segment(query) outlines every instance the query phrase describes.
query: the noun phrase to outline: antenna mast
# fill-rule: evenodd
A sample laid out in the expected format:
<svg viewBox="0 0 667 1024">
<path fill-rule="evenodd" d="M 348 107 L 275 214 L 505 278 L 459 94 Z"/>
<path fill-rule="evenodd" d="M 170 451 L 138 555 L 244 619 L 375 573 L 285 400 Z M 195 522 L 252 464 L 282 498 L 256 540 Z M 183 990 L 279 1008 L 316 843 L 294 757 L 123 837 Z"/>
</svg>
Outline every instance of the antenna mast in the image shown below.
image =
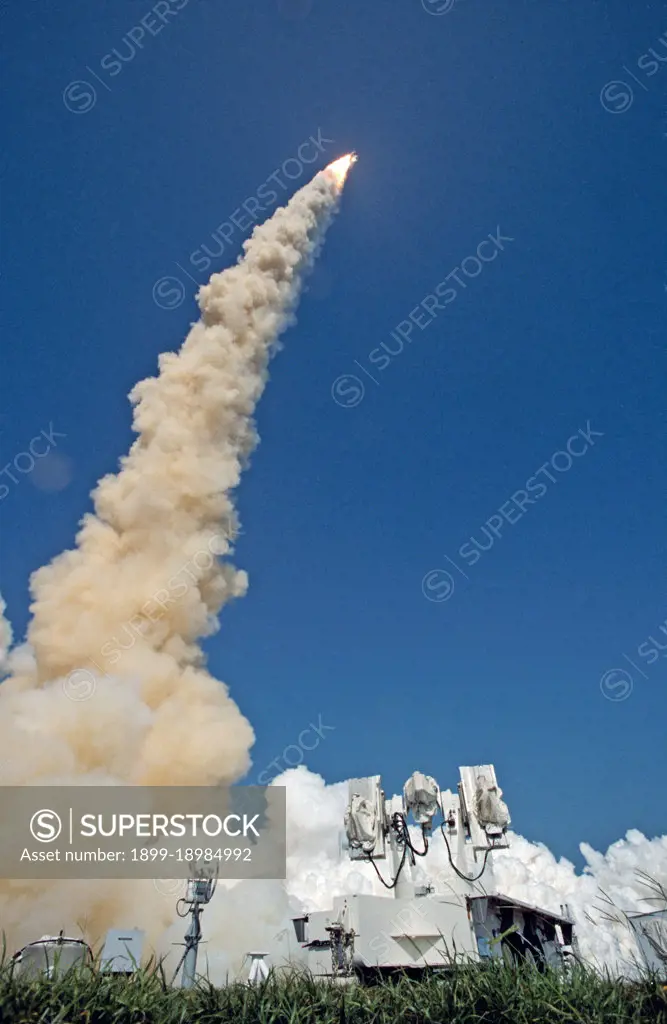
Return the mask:
<svg viewBox="0 0 667 1024">
<path fill-rule="evenodd" d="M 179 917 L 191 916 L 190 924 L 184 939 L 185 949 L 174 975 L 174 982 L 182 966 L 181 988 L 191 988 L 195 981 L 198 950 L 201 939 L 201 928 L 200 919 L 204 906 L 210 902 L 217 885 L 217 870 L 213 873 L 210 864 L 198 870 L 188 879 L 186 896 L 178 901 L 176 910 Z"/>
</svg>

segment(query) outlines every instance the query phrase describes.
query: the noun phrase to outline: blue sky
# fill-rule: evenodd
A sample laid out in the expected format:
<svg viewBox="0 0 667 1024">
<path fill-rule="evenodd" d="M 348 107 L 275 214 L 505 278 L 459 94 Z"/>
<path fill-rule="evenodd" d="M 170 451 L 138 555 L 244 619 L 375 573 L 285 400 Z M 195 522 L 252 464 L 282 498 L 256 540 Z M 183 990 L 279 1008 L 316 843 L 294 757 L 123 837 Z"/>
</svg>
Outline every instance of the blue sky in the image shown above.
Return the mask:
<svg viewBox="0 0 667 1024">
<path fill-rule="evenodd" d="M 71 543 L 91 489 L 131 444 L 129 388 L 155 371 L 158 352 L 178 347 L 196 313 L 194 291 L 206 278 L 192 258 L 214 231 L 312 136 L 328 140 L 313 171 L 353 147 L 360 153 L 341 208 L 259 410 L 260 445 L 238 495 L 243 525 L 236 562 L 250 573 L 250 594 L 224 613 L 220 632 L 207 646 L 212 671 L 226 682 L 258 733 L 250 782 L 283 755 L 310 723 L 328 727 L 305 763 L 331 781 L 380 772 L 392 790 L 417 768 L 453 787 L 459 764 L 494 761 L 518 831 L 577 861 L 580 840 L 602 848 L 633 826 L 651 835 L 663 833 L 667 688 L 667 599 L 665 595 L 665 314 L 667 310 L 667 23 L 658 0 L 630 6 L 621 0 L 536 4 L 521 0 L 413 0 L 367 4 L 297 0 L 229 6 L 203 0 L 55 5 L 47 0 L 11 1 L 0 16 L 9 53 L 0 278 L 4 316 L 0 436 L 4 467 L 42 431 L 57 431 L 50 455 L 0 488 L 0 584 L 19 635 L 28 623 L 28 575 Z M 215 270 L 235 261 L 248 230 L 229 231 Z M 282 190 L 280 202 L 308 178 L 310 169 Z"/>
</svg>

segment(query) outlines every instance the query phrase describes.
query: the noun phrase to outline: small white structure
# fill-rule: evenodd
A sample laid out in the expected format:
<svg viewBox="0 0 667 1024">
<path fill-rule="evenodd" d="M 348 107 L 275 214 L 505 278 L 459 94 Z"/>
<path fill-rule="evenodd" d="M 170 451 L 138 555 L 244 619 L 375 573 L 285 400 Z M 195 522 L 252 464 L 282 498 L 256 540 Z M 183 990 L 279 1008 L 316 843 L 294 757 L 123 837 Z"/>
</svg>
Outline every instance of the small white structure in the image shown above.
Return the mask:
<svg viewBox="0 0 667 1024">
<path fill-rule="evenodd" d="M 248 981 L 249 984 L 258 984 L 265 980 L 269 977 L 269 969 L 265 959 L 269 954 L 265 952 L 248 952 L 247 956 L 251 959 Z"/>
<path fill-rule="evenodd" d="M 142 930 L 135 929 L 110 929 L 107 934 L 101 956 L 100 967 L 102 971 L 118 974 L 132 975 L 140 966 L 145 934 Z"/>
</svg>

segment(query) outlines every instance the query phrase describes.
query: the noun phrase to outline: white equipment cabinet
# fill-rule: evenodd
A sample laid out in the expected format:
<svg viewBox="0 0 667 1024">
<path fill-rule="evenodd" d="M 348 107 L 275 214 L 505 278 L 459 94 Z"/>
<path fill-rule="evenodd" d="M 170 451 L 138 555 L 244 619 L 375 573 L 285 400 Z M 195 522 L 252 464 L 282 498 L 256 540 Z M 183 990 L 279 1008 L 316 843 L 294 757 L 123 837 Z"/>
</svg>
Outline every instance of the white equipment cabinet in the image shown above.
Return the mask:
<svg viewBox="0 0 667 1024">
<path fill-rule="evenodd" d="M 648 969 L 656 972 L 659 977 L 667 981 L 667 909 L 633 915 L 629 919 L 645 964 Z"/>
</svg>

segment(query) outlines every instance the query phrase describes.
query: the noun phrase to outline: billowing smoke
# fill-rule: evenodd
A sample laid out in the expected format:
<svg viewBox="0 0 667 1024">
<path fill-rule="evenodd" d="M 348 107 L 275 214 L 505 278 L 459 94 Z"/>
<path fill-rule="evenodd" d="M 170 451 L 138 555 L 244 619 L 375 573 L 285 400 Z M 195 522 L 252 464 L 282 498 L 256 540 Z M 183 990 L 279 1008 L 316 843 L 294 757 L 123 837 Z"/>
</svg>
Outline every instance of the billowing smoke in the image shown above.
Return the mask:
<svg viewBox="0 0 667 1024">
<path fill-rule="evenodd" d="M 571 862 L 563 858 L 559 860 L 542 844 L 534 844 L 520 836 L 512 836 L 512 848 L 496 855 L 495 876 L 499 891 L 557 913 L 561 905 L 567 905 L 576 923 L 576 931 L 583 956 L 590 965 L 616 972 L 630 973 L 639 954 L 626 915 L 663 909 L 655 895 L 659 888 L 667 890 L 667 836 L 648 839 L 638 830 L 629 830 L 624 838 L 613 843 L 604 854 L 596 851 L 587 842 L 579 845 L 586 864 L 583 874 L 578 874 Z"/>
<path fill-rule="evenodd" d="M 254 733 L 224 685 L 207 672 L 199 641 L 218 629 L 217 615 L 226 602 L 246 592 L 247 576 L 219 557 L 231 554 L 238 527 L 232 496 L 258 438 L 252 417 L 267 380 L 267 366 L 280 334 L 291 321 L 303 278 L 335 213 L 346 168 L 344 158 L 319 174 L 251 235 L 239 264 L 213 276 L 197 295 L 201 313 L 178 354 L 162 354 L 157 377 L 139 382 L 131 394 L 137 438 L 117 474 L 104 477 L 92 494 L 95 512 L 84 516 L 75 546 L 35 573 L 31 579 L 32 615 L 27 638 L 32 655 L 16 659 L 10 676 L 0 687 L 0 782 L 6 784 L 90 784 L 203 785 L 234 782 L 248 771 Z M 80 924 L 92 939 L 130 912 L 155 934 L 174 913 L 150 884 L 117 885 L 81 884 L 5 882 L 0 889 L 0 920 L 12 943 Z M 8 627 L 2 625 L 3 649 L 9 645 Z"/>
</svg>

